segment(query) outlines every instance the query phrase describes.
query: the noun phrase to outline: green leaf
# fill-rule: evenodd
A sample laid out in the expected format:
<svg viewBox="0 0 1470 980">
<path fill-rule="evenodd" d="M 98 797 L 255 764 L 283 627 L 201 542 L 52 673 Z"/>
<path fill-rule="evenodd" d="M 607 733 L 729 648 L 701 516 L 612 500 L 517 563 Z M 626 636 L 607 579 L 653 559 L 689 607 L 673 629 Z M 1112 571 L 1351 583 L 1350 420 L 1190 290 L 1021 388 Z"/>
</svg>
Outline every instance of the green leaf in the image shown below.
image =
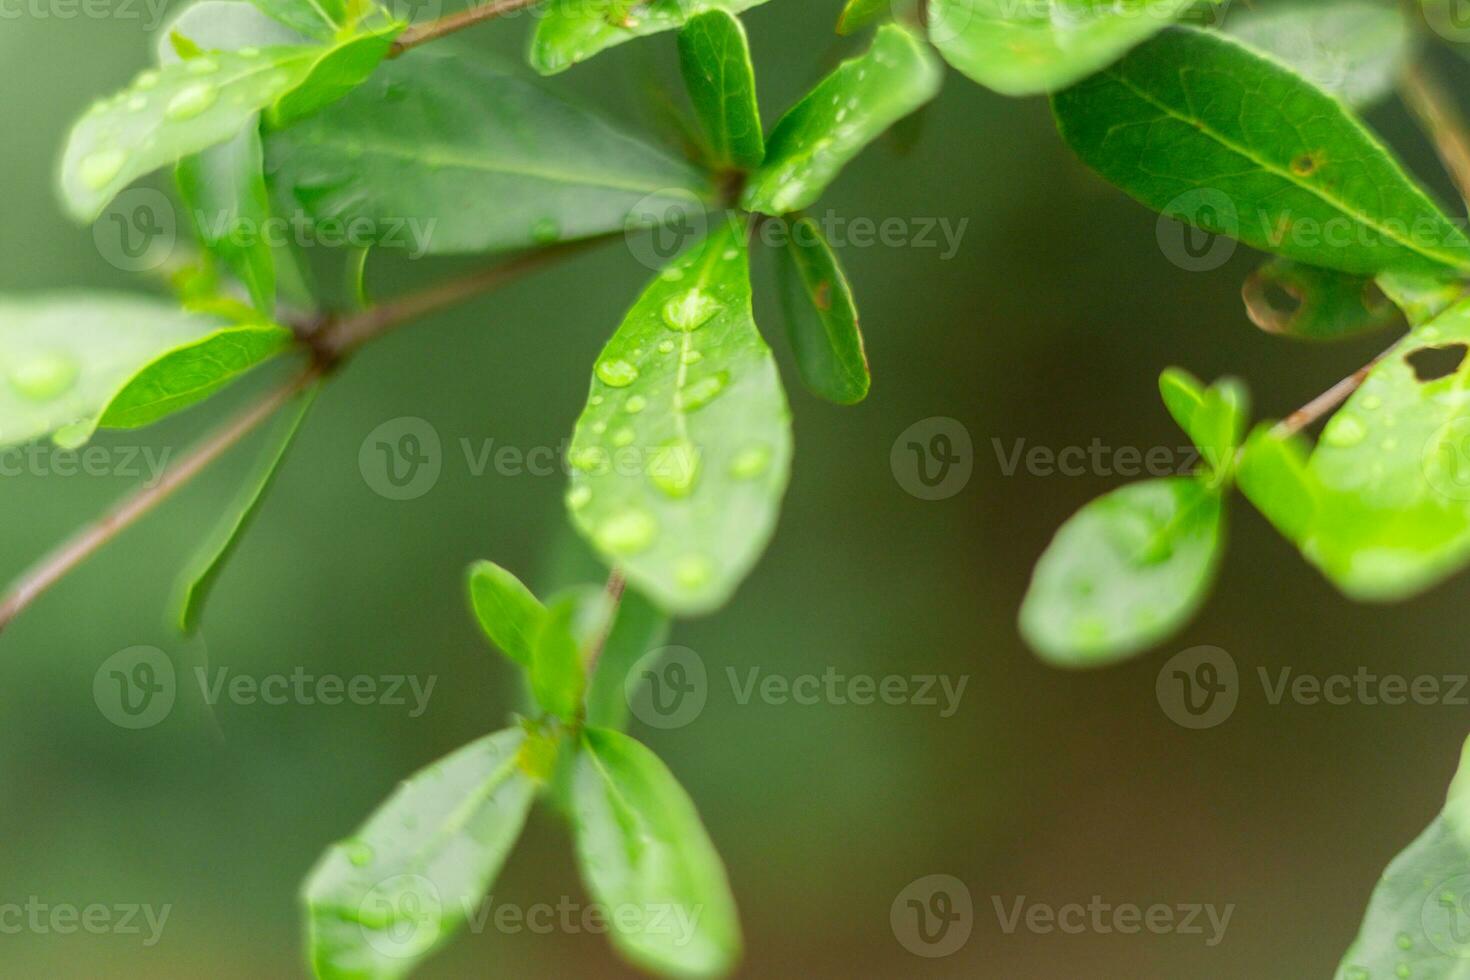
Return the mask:
<svg viewBox="0 0 1470 980">
<path fill-rule="evenodd" d="M 512 729 L 487 736 L 460 749 L 407 780 L 352 837 L 328 849 L 305 882 L 303 896 L 309 925 L 311 962 L 322 980 L 386 980 L 407 975 L 427 954 L 447 940 L 488 892 L 519 835 L 539 782 L 529 762 L 544 750 L 544 737 Z"/>
<path fill-rule="evenodd" d="M 1335 974 L 1336 980 L 1361 980 L 1407 976 L 1422 980 L 1461 980 L 1470 975 L 1470 945 L 1464 936 L 1464 904 L 1470 888 L 1470 804 L 1465 787 L 1470 778 L 1470 744 L 1462 752 L 1459 766 L 1443 809 L 1423 833 L 1390 863 L 1374 889 L 1360 931 Z"/>
<path fill-rule="evenodd" d="M 626 729 L 629 711 L 628 675 L 646 656 L 664 644 L 668 635 L 670 624 L 668 617 L 652 603 L 632 589 L 626 588 L 612 629 L 606 641 L 596 669 L 591 678 L 587 701 L 587 723 L 598 727 L 620 730 Z"/>
<path fill-rule="evenodd" d="M 643 36 L 680 28 L 697 15 L 714 9 L 736 14 L 767 1 L 762 0 L 617 0 L 607 3 L 590 3 L 585 0 L 551 0 L 541 12 L 529 55 L 531 65 L 542 74 L 554 74 L 565 70 L 609 48 Z"/>
<path fill-rule="evenodd" d="M 769 138 L 765 163 L 751 178 L 741 201 L 745 209 L 778 215 L 813 205 L 841 170 L 888 127 L 935 97 L 942 82 L 942 70 L 926 44 L 902 27 L 887 25 L 879 29 L 868 52 L 845 62 L 823 80 L 782 118 Z"/>
<path fill-rule="evenodd" d="M 268 17 L 249 3 L 238 0 L 199 0 L 182 9 L 160 34 L 155 53 L 156 59 L 161 66 L 183 60 L 174 38 L 185 37 L 191 47 L 201 52 L 232 51 L 246 47 L 310 46 L 313 42 L 311 36 L 295 31 Z"/>
<path fill-rule="evenodd" d="M 1358 276 L 1284 259 L 1273 259 L 1256 270 L 1244 283 L 1242 294 L 1251 321 L 1267 332 L 1296 339 L 1319 341 L 1344 339 L 1383 329 L 1401 321 L 1400 313 L 1372 278 Z"/>
<path fill-rule="evenodd" d="M 135 375 L 176 348 L 206 341 L 223 327 L 220 319 L 181 311 L 172 303 L 121 294 L 93 294 L 0 298 L 0 446 L 20 444 L 98 416 Z M 89 434 L 93 424 L 88 420 L 83 425 Z"/>
<path fill-rule="evenodd" d="M 346 39 L 322 52 L 301 84 L 281 97 L 270 109 L 269 120 L 272 127 L 282 128 L 317 112 L 340 99 L 358 87 L 375 72 L 391 49 L 394 40 L 407 24 L 394 22 Z"/>
<path fill-rule="evenodd" d="M 641 910 L 642 916 L 611 916 L 611 939 L 617 949 L 633 963 L 652 972 L 673 976 L 710 977 L 726 975 L 739 959 L 741 943 L 738 916 L 722 863 L 690 799 L 663 763 L 644 746 L 623 734 L 603 729 L 586 729 L 573 780 L 577 853 L 585 882 L 596 900 L 612 910 Z"/>
<path fill-rule="evenodd" d="M 790 223 L 786 244 L 779 253 L 777 266 L 781 300 L 790 339 L 803 381 L 815 394 L 839 404 L 854 404 L 866 398 L 870 385 L 869 369 L 851 289 L 844 271 L 817 223 L 805 217 Z"/>
<path fill-rule="evenodd" d="M 97 218 L 115 195 L 138 177 L 236 136 L 262 110 L 304 81 L 318 55 L 312 48 L 269 47 L 251 53 L 220 52 L 143 71 L 125 91 L 98 103 L 72 128 L 62 160 L 60 186 L 69 214 L 86 223 Z"/>
<path fill-rule="evenodd" d="M 468 579 L 471 605 L 482 628 L 491 641 L 511 660 L 529 669 L 533 660 L 536 640 L 546 616 L 546 608 L 518 578 L 500 566 L 488 561 L 481 561 L 471 566 Z"/>
<path fill-rule="evenodd" d="M 284 410 L 275 432 L 270 435 L 265 451 L 252 477 L 218 529 L 213 540 L 200 554 L 182 580 L 184 584 L 179 605 L 179 625 L 185 634 L 198 632 L 204 608 L 223 569 L 254 521 L 308 412 L 314 402 L 320 386 L 312 386 Z"/>
<path fill-rule="evenodd" d="M 1236 484 L 1257 509 L 1289 540 L 1300 541 L 1314 522 L 1318 504 L 1318 489 L 1309 466 L 1309 449 L 1299 437 L 1282 434 L 1271 425 L 1261 424 L 1254 429 L 1243 447 L 1235 475 Z"/>
<path fill-rule="evenodd" d="M 763 132 L 758 109 L 754 72 L 744 28 L 737 18 L 725 10 L 714 9 L 691 19 L 679 34 L 678 45 L 682 72 L 692 103 L 710 141 L 715 162 L 724 166 L 750 170 L 760 165 L 765 155 Z"/>
<path fill-rule="evenodd" d="M 772 354 L 757 330 L 752 316 L 748 253 L 742 223 L 724 221 L 708 238 L 667 267 L 643 294 L 599 356 L 587 406 L 576 424 L 569 457 L 574 470 L 568 500 L 575 523 L 605 558 L 623 568 L 628 580 L 668 611 L 688 615 L 710 611 L 725 602 L 762 551 L 772 531 L 788 476 L 791 453 L 790 415 Z"/>
<path fill-rule="evenodd" d="M 1460 301 L 1439 317 L 1414 329 L 1368 373 L 1366 380 L 1327 425 L 1299 483 L 1262 501 L 1242 476 L 1242 487 L 1269 517 L 1289 490 L 1313 503 L 1293 502 L 1292 507 L 1307 515 L 1288 522 L 1271 518 L 1300 546 L 1305 556 L 1349 596 L 1364 601 L 1392 601 L 1420 592 L 1462 568 L 1470 558 L 1470 402 L 1470 363 L 1463 357 L 1470 342 L 1470 302 Z"/>
<path fill-rule="evenodd" d="M 274 252 L 263 231 L 270 216 L 270 201 L 264 178 L 262 151 L 258 125 L 252 121 L 232 140 L 181 161 L 175 174 L 180 194 L 201 242 L 245 285 L 257 309 L 265 316 L 274 316 L 276 291 Z"/>
<path fill-rule="evenodd" d="M 108 402 L 96 421 L 96 427 L 126 429 L 143 427 L 202 401 L 259 364 L 289 349 L 295 339 L 290 331 L 274 324 L 255 323 L 223 327 L 203 337 L 169 350 L 141 368 Z M 82 436 L 82 426 L 69 430 L 67 439 L 58 434 L 57 442 L 69 446 Z"/>
<path fill-rule="evenodd" d="M 851 35 L 872 24 L 891 18 L 896 4 L 899 0 L 847 0 L 836 28 L 838 34 Z"/>
<path fill-rule="evenodd" d="M 587 607 L 584 596 L 575 591 L 550 601 L 534 635 L 530 672 L 532 692 L 538 704 L 546 711 L 566 721 L 574 721 L 581 711 L 587 680 L 579 640 L 578 617 Z"/>
<path fill-rule="evenodd" d="M 1063 525 L 1037 565 L 1020 613 L 1020 629 L 1031 646 L 1046 660 L 1058 666 L 1076 668 L 1104 666 L 1121 661 L 1166 639 L 1194 615 L 1212 585 L 1220 553 L 1224 515 L 1221 494 L 1198 479 L 1182 477 L 1146 481 L 1126 486 L 1091 502 Z"/>
<path fill-rule="evenodd" d="M 1114 66 L 1053 97 L 1062 135 L 1086 163 L 1143 203 L 1172 217 L 1286 257 L 1363 276 L 1392 271 L 1470 270 L 1470 243 L 1370 133 L 1337 101 L 1286 68 L 1218 34 L 1174 27 L 1139 47 Z"/>
<path fill-rule="evenodd" d="M 346 0 L 249 0 L 254 6 L 274 20 L 302 34 L 324 41 L 330 41 L 341 33 L 348 24 Z"/>
<path fill-rule="evenodd" d="M 1365 107 L 1380 101 L 1392 94 L 1399 71 L 1411 55 L 1411 34 L 1406 16 L 1394 5 L 1351 0 L 1333 0 L 1329 3 L 1301 0 L 1293 5 L 1244 7 L 1227 21 L 1226 28 L 1230 34 L 1290 66 L 1313 83 L 1352 106 Z"/>
<path fill-rule="evenodd" d="M 613 127 L 598 115 L 560 100 L 541 87 L 493 67 L 418 51 L 413 58 L 386 63 L 367 83 L 338 103 L 291 128 L 267 136 L 268 172 L 317 220 L 371 225 L 378 245 L 444 254 L 523 248 L 622 230 L 630 213 L 643 209 L 687 208 L 710 194 L 707 179 L 695 170 Z"/>
<path fill-rule="evenodd" d="M 1393 272 L 1380 275 L 1376 280 L 1377 285 L 1401 311 L 1412 325 L 1417 326 L 1441 314 L 1457 301 L 1466 290 L 1466 283 L 1462 280 L 1448 275 Z"/>
<path fill-rule="evenodd" d="M 1248 392 L 1239 380 L 1231 378 L 1221 379 L 1207 388 L 1196 378 L 1179 368 L 1170 368 L 1161 374 L 1159 382 L 1161 395 L 1170 414 L 1201 452 L 1213 472 L 1221 477 L 1228 474 L 1245 434 L 1249 408 Z"/>
<path fill-rule="evenodd" d="M 947 62 L 977 82 L 1003 94 L 1020 96 L 1051 92 L 1074 83 L 1110 64 L 1138 43 L 1155 34 L 1192 7 L 1195 0 L 1052 0 L 1046 3 L 1016 3 L 1011 0 L 929 0 L 929 33 Z"/>
</svg>

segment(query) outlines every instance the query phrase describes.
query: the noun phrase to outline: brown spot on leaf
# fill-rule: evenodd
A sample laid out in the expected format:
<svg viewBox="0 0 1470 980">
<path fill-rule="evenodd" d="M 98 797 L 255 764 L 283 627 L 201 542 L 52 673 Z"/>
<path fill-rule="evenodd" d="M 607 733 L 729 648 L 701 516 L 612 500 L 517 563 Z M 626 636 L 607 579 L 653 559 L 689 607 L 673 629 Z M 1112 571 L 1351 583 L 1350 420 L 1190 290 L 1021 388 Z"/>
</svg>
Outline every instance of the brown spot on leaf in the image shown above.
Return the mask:
<svg viewBox="0 0 1470 980">
<path fill-rule="evenodd" d="M 1307 153 L 1299 156 L 1292 161 L 1291 168 L 1294 173 L 1300 176 L 1308 176 L 1316 172 L 1320 165 L 1319 155 L 1315 153 Z"/>
<path fill-rule="evenodd" d="M 825 280 L 818 283 L 813 290 L 813 297 L 816 305 L 821 311 L 825 312 L 830 310 L 832 305 L 831 296 L 831 282 Z"/>
</svg>

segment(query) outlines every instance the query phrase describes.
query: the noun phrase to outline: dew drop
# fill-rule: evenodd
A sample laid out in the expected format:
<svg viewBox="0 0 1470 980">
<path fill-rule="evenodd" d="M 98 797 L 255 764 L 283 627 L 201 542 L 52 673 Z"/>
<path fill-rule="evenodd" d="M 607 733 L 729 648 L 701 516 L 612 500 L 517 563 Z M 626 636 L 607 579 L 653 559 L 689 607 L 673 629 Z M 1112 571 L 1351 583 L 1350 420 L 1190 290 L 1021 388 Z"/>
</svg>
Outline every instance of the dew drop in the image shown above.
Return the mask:
<svg viewBox="0 0 1470 980">
<path fill-rule="evenodd" d="M 258 57 L 261 53 L 260 49 L 255 47 L 246 47 L 238 49 L 237 54 L 243 57 L 250 58 Z"/>
<path fill-rule="evenodd" d="M 673 352 L 676 346 L 673 341 L 667 339 L 660 342 L 657 347 L 658 351 L 664 354 L 668 354 Z"/>
<path fill-rule="evenodd" d="M 599 379 L 609 386 L 618 388 L 625 387 L 633 383 L 639 376 L 638 369 L 628 361 L 620 359 L 609 359 L 598 363 L 595 370 Z"/>
<path fill-rule="evenodd" d="M 657 532 L 657 524 L 654 518 L 642 510 L 630 508 L 618 513 L 598 524 L 593 533 L 593 537 L 600 549 L 615 555 L 628 555 L 643 551 L 651 544 Z"/>
<path fill-rule="evenodd" d="M 1412 936 L 1406 932 L 1399 932 L 1396 937 L 1396 942 L 1399 948 L 1404 950 L 1408 950 L 1412 948 L 1414 944 Z"/>
<path fill-rule="evenodd" d="M 719 302 L 698 288 L 690 290 L 668 301 L 662 309 L 662 316 L 668 328 L 682 332 L 691 332 L 702 326 L 715 316 L 721 306 Z"/>
<path fill-rule="evenodd" d="M 712 575 L 712 567 L 710 561 L 702 555 L 691 554 L 682 557 L 676 562 L 674 573 L 676 583 L 682 588 L 688 590 L 698 590 L 708 583 Z"/>
<path fill-rule="evenodd" d="M 374 852 L 371 846 L 360 840 L 350 841 L 346 846 L 346 854 L 351 864 L 356 867 L 363 867 L 371 863 L 374 857 Z"/>
<path fill-rule="evenodd" d="M 218 90 L 213 84 L 202 82 L 189 85 L 179 91 L 168 103 L 165 109 L 166 118 L 176 121 L 186 120 L 200 115 L 214 104 L 218 95 Z"/>
<path fill-rule="evenodd" d="M 624 411 L 630 414 L 639 414 L 646 408 L 647 404 L 646 398 L 640 395 L 633 395 L 626 400 L 623 406 Z"/>
<path fill-rule="evenodd" d="M 219 67 L 218 63 L 212 59 L 205 57 L 200 57 L 187 60 L 185 69 L 188 74 L 196 76 L 208 75 L 218 71 Z"/>
<path fill-rule="evenodd" d="M 1376 395 L 1367 395 L 1361 400 L 1360 407 L 1365 410 L 1372 411 L 1381 407 L 1383 403 L 1382 398 Z"/>
<path fill-rule="evenodd" d="M 78 173 L 84 185 L 93 190 L 100 190 L 118 176 L 126 160 L 126 155 L 121 149 L 111 148 L 92 152 L 82 159 Z"/>
<path fill-rule="evenodd" d="M 56 398 L 70 390 L 77 380 L 79 369 L 77 362 L 67 354 L 51 353 L 36 356 L 9 371 L 9 383 L 16 392 L 25 398 L 36 401 L 48 401 Z"/>
<path fill-rule="evenodd" d="M 769 448 L 763 445 L 754 445 L 740 451 L 731 462 L 729 470 L 731 476 L 737 479 L 752 479 L 762 474 L 769 466 L 772 454 Z"/>
<path fill-rule="evenodd" d="M 140 73 L 134 81 L 133 86 L 136 90 L 145 91 L 154 88 L 160 80 L 160 75 L 158 71 L 150 69 Z"/>
<path fill-rule="evenodd" d="M 684 408 L 688 411 L 694 411 L 707 405 L 718 397 L 725 388 L 725 379 L 718 375 L 709 375 L 694 382 L 684 389 L 683 400 Z"/>
<path fill-rule="evenodd" d="M 631 445 L 637 436 L 631 427 L 624 426 L 615 431 L 610 439 L 615 447 L 622 448 Z"/>
<path fill-rule="evenodd" d="M 685 352 L 681 357 L 682 364 L 694 364 L 703 359 L 703 355 L 700 351 L 691 349 Z"/>
<path fill-rule="evenodd" d="M 676 499 L 683 499 L 692 493 L 699 475 L 700 463 L 698 450 L 686 440 L 677 440 L 659 447 L 650 464 L 649 475 L 652 482 L 665 494 Z"/>
<path fill-rule="evenodd" d="M 1323 434 L 1323 441 L 1331 446 L 1339 448 L 1349 448 L 1362 442 L 1366 435 L 1366 429 L 1362 422 L 1352 415 L 1340 414 L 1333 419 Z"/>
<path fill-rule="evenodd" d="M 595 406 L 601 405 L 605 400 L 604 395 L 596 394 L 589 397 L 589 404 Z"/>
<path fill-rule="evenodd" d="M 584 483 L 574 487 L 568 492 L 566 500 L 569 506 L 573 509 L 580 509 L 584 507 L 590 502 L 592 495 L 592 489 Z"/>
<path fill-rule="evenodd" d="M 675 265 L 667 267 L 661 271 L 660 276 L 662 280 L 671 282 L 682 280 L 685 276 L 685 271 L 683 267 Z"/>
<path fill-rule="evenodd" d="M 600 447 L 593 446 L 574 449 L 569 455 L 569 462 L 574 468 L 586 472 L 595 472 L 605 468 L 607 461 L 607 453 Z"/>
</svg>

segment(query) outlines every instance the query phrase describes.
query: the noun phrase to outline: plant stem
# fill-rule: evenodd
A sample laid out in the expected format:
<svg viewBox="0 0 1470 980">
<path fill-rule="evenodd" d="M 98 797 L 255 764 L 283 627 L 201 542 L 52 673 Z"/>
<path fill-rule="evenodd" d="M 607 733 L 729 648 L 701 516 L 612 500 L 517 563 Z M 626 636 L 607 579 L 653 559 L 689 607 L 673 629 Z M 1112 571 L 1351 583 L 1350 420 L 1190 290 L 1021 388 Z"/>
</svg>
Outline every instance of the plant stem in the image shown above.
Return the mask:
<svg viewBox="0 0 1470 980">
<path fill-rule="evenodd" d="M 1434 143 L 1437 153 L 1465 202 L 1470 206 L 1470 134 L 1452 96 L 1420 60 L 1409 64 L 1402 73 L 1399 86 L 1403 99 Z"/>
<path fill-rule="evenodd" d="M 1340 405 L 1358 389 L 1374 367 L 1395 349 L 1391 347 L 1354 372 L 1279 422 L 1273 431 L 1277 436 L 1286 436 L 1298 433 Z"/>
<path fill-rule="evenodd" d="M 0 632 L 37 598 L 93 554 L 172 495 L 321 376 L 321 366 L 314 364 L 284 384 L 268 393 L 215 432 L 178 463 L 169 469 L 158 482 L 141 488 L 119 502 L 99 518 L 79 531 L 17 579 L 0 600 Z"/>
<path fill-rule="evenodd" d="M 494 0 L 488 3 L 471 7 L 463 11 L 417 26 L 406 29 L 394 42 L 389 57 L 396 57 L 417 46 L 464 29 L 481 22 L 497 18 L 534 5 L 541 0 Z"/>
<path fill-rule="evenodd" d="M 400 324 L 482 294 L 560 258 L 564 258 L 606 240 L 605 236 L 542 248 L 462 278 L 449 281 L 341 319 L 327 321 L 320 331 L 298 330 L 317 355 L 313 365 L 284 385 L 271 391 L 211 435 L 202 444 L 164 474 L 158 483 L 137 489 L 20 576 L 0 598 L 0 633 L 40 596 L 107 543 L 163 502 L 281 408 L 285 403 L 336 365 L 342 356 Z"/>
<path fill-rule="evenodd" d="M 609 606 L 606 618 L 588 651 L 586 662 L 586 672 L 588 676 L 592 674 L 614 627 L 626 585 L 626 581 L 621 570 L 615 566 L 611 571 L 605 587 L 605 592 L 609 600 Z"/>
</svg>

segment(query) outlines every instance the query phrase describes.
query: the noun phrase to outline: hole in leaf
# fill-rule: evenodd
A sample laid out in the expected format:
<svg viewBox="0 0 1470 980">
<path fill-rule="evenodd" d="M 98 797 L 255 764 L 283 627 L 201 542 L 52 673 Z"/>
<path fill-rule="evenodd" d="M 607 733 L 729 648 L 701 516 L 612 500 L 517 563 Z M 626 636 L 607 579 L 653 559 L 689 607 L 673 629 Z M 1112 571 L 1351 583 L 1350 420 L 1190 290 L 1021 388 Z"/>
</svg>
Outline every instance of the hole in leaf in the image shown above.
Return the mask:
<svg viewBox="0 0 1470 980">
<path fill-rule="evenodd" d="M 1458 343 L 1442 346 L 1421 348 L 1405 355 L 1405 360 L 1414 370 L 1417 380 L 1421 382 L 1428 382 L 1446 377 L 1456 372 L 1470 350 L 1465 343 Z"/>
<path fill-rule="evenodd" d="M 1268 266 L 1258 269 L 1247 278 L 1241 291 L 1249 317 L 1259 328 L 1274 334 L 1290 334 L 1296 319 L 1306 302 L 1306 296 L 1298 285 L 1285 279 L 1278 278 L 1272 268 Z"/>
<path fill-rule="evenodd" d="M 1295 174 L 1302 176 L 1306 176 L 1313 173 L 1317 170 L 1319 163 L 1315 154 L 1303 154 L 1292 161 L 1291 168 Z"/>
<path fill-rule="evenodd" d="M 1264 297 L 1272 309 L 1287 318 L 1291 318 L 1300 308 L 1303 304 L 1302 296 L 1297 292 L 1292 291 L 1280 282 L 1272 282 L 1266 285 Z"/>
</svg>

